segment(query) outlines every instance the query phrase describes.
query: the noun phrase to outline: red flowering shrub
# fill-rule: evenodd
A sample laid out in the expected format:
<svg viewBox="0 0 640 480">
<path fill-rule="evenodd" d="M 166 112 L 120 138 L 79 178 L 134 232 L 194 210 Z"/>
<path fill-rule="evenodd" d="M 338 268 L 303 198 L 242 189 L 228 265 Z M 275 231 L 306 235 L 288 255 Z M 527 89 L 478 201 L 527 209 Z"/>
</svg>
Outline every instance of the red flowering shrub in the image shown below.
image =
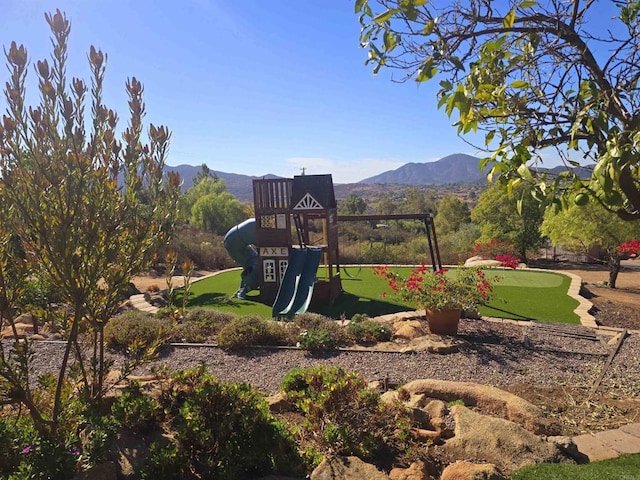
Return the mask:
<svg viewBox="0 0 640 480">
<path fill-rule="evenodd" d="M 637 257 L 640 253 L 640 242 L 637 240 L 633 240 L 629 241 L 619 244 L 616 250 L 619 255 L 626 255 L 633 258 Z"/>
<path fill-rule="evenodd" d="M 479 256 L 485 259 L 494 259 L 500 262 L 501 266 L 514 269 L 519 265 L 521 259 L 518 254 L 514 253 L 515 245 L 510 242 L 494 239 L 486 243 L 477 242 L 474 246 L 472 253 L 473 256 Z"/>
<path fill-rule="evenodd" d="M 423 265 L 414 269 L 407 278 L 391 270 L 386 266 L 374 267 L 374 273 L 385 278 L 396 296 L 401 299 L 412 303 L 418 308 L 437 310 L 457 308 L 472 311 L 477 310 L 478 306 L 484 304 L 488 301 L 493 290 L 493 283 L 499 278 L 495 277 L 489 279 L 479 267 L 460 267 L 450 273 L 445 269 L 434 271 Z"/>
</svg>

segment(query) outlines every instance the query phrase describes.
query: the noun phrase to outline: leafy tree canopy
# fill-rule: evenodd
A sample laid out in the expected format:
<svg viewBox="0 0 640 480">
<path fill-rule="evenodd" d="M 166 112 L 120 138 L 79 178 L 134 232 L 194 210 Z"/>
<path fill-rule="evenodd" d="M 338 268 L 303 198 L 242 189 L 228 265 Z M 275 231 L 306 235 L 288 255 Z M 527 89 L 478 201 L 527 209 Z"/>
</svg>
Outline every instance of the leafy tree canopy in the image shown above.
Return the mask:
<svg viewBox="0 0 640 480">
<path fill-rule="evenodd" d="M 531 192 L 534 196 L 566 207 L 573 203 L 583 204 L 592 199 L 625 220 L 640 219 L 640 96 L 638 88 L 640 56 L 640 2 L 625 0 L 599 1 L 472 0 L 441 2 L 426 0 L 355 0 L 355 12 L 360 15 L 362 44 L 369 52 L 368 61 L 376 73 L 383 67 L 400 70 L 402 80 L 413 79 L 419 82 L 440 78 L 439 104 L 449 116 L 457 115 L 455 123 L 460 134 L 479 131 L 484 133 L 484 149 L 489 155 L 480 163 L 492 165 L 491 173 L 512 189 L 523 182 L 532 184 Z M 537 175 L 536 170 L 548 148 L 554 149 L 567 166 L 594 165 L 590 178 L 583 180 L 570 170 L 552 179 Z"/>
<path fill-rule="evenodd" d="M 518 195 L 511 197 L 505 195 L 500 183 L 494 183 L 480 195 L 477 205 L 471 212 L 471 220 L 481 226 L 482 232 L 479 242 L 488 242 L 495 239 L 512 243 L 516 246 L 521 257 L 526 261 L 528 251 L 538 248 L 541 244 L 542 238 L 539 229 L 543 216 L 543 211 L 540 206 L 526 191 L 526 185 L 520 185 L 514 193 Z"/>
<path fill-rule="evenodd" d="M 544 216 L 544 220 L 541 226 L 541 232 L 548 237 L 554 246 L 561 247 L 573 252 L 584 253 L 594 246 L 598 246 L 606 251 L 610 270 L 609 275 L 609 285 L 614 289 L 620 266 L 620 257 L 616 248 L 623 242 L 640 238 L 640 225 L 634 222 L 626 222 L 608 212 L 595 203 L 584 206 L 578 206 L 574 205 L 565 210 L 556 212 L 554 208 L 548 208 Z"/>
<path fill-rule="evenodd" d="M 469 208 L 466 202 L 454 195 L 448 194 L 443 197 L 437 204 L 437 213 L 434 222 L 439 235 L 445 235 L 457 232 L 463 225 L 471 222 L 471 217 Z"/>
</svg>

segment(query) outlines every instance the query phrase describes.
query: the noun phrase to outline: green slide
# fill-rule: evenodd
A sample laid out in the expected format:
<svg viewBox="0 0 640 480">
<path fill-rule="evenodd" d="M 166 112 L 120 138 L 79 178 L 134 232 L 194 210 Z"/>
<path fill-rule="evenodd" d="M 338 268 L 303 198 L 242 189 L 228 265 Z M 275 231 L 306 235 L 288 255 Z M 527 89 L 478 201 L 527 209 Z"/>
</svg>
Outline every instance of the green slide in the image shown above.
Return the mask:
<svg viewBox="0 0 640 480">
<path fill-rule="evenodd" d="M 309 247 L 302 249 L 292 249 L 288 265 L 273 306 L 272 315 L 275 317 L 285 316 L 292 317 L 297 314 L 306 312 L 311 301 L 314 287 L 316 280 L 316 274 L 322 255 L 322 248 Z"/>
</svg>

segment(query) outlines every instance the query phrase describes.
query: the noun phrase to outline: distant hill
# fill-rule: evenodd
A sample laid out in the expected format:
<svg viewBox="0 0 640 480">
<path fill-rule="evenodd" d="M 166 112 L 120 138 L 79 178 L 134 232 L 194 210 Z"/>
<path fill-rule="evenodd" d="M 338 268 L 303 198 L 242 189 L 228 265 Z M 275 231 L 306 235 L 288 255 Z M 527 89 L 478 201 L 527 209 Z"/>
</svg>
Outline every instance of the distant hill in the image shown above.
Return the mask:
<svg viewBox="0 0 640 480">
<path fill-rule="evenodd" d="M 353 184 L 334 184 L 337 198 L 346 198 L 350 193 L 371 194 L 371 189 L 378 190 L 380 186 L 389 185 L 428 186 L 478 184 L 485 184 L 487 169 L 482 173 L 479 169 L 479 158 L 464 154 L 452 154 L 434 162 L 422 163 L 408 163 L 395 170 L 385 172 L 365 179 Z M 252 180 L 263 178 L 280 178 L 271 174 L 263 176 L 250 176 L 211 170 L 218 176 L 225 181 L 228 191 L 236 197 L 239 201 L 249 203 L 253 202 L 253 191 Z M 193 186 L 193 180 L 201 170 L 201 166 L 183 165 L 173 167 L 168 165 L 165 170 L 179 173 L 183 182 L 183 191 Z M 589 178 L 593 169 L 593 165 L 579 167 L 574 169 L 581 178 Z M 551 174 L 557 174 L 567 169 L 564 165 L 548 169 L 540 168 L 541 172 L 545 171 Z"/>
<path fill-rule="evenodd" d="M 362 180 L 358 184 L 393 184 L 416 185 L 439 185 L 461 183 L 474 183 L 485 182 L 488 169 L 483 173 L 479 168 L 479 158 L 464 154 L 452 154 L 434 162 L 422 163 L 408 163 L 397 169 L 388 171 Z"/>
<path fill-rule="evenodd" d="M 216 175 L 224 181 L 229 192 L 242 202 L 253 202 L 253 188 L 252 183 L 253 179 L 270 178 L 279 178 L 271 174 L 263 176 L 250 176 L 239 174 L 211 170 L 211 173 Z M 201 166 L 182 165 L 176 166 L 167 166 L 165 171 L 174 171 L 178 173 L 182 179 L 183 184 L 181 189 L 184 191 L 193 185 L 193 180 L 201 170 Z"/>
</svg>

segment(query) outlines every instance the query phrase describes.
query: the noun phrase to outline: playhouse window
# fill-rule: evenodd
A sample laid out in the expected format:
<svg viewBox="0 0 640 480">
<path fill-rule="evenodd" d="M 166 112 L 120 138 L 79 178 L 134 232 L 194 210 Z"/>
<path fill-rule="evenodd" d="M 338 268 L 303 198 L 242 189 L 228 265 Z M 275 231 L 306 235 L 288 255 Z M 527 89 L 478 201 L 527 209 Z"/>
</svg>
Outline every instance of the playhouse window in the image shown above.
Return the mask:
<svg viewBox="0 0 640 480">
<path fill-rule="evenodd" d="M 263 272 L 264 282 L 276 282 L 276 277 L 275 260 L 271 259 L 266 259 L 268 260 L 263 260 Z"/>
<path fill-rule="evenodd" d="M 276 219 L 275 215 L 264 215 L 260 217 L 260 227 L 265 229 L 268 228 L 276 228 Z"/>
</svg>

